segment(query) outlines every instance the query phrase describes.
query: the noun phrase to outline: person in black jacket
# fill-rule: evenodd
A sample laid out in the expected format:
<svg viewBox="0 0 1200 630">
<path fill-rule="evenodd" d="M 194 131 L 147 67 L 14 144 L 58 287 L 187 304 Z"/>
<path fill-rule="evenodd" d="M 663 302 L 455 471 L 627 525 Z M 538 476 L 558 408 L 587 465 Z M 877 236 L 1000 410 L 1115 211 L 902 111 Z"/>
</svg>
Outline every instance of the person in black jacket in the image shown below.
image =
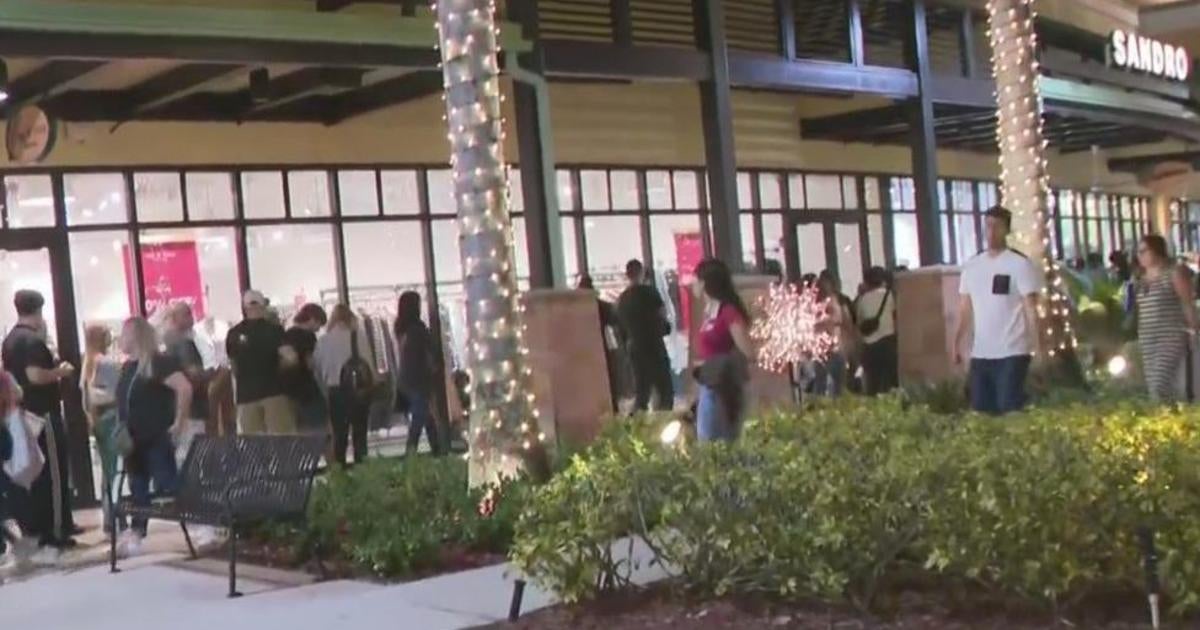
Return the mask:
<svg viewBox="0 0 1200 630">
<path fill-rule="evenodd" d="M 400 296 L 397 309 L 398 314 L 394 324 L 394 335 L 398 350 L 399 360 L 398 393 L 402 395 L 409 412 L 410 420 L 406 452 L 411 455 L 417 451 L 422 432 L 426 432 L 432 453 L 439 456 L 442 452 L 437 424 L 432 412 L 432 395 L 436 374 L 431 333 L 421 318 L 421 297 L 417 292 L 407 291 Z"/>
<path fill-rule="evenodd" d="M 620 380 L 619 367 L 620 363 L 617 354 L 624 345 L 626 336 L 615 306 L 611 303 L 604 300 L 597 294 L 596 298 L 598 307 L 601 330 L 602 342 L 605 352 L 606 367 L 609 378 L 609 385 L 612 411 L 617 414 L 619 408 L 619 386 Z M 587 274 L 580 276 L 578 286 L 578 290 L 596 292 L 592 277 Z"/>
<path fill-rule="evenodd" d="M 646 411 L 650 406 L 652 393 L 656 395 L 654 410 L 659 411 L 668 411 L 673 409 L 675 401 L 674 388 L 669 357 L 664 338 L 671 333 L 671 325 L 666 316 L 666 306 L 657 289 L 647 283 L 644 265 L 639 260 L 630 260 L 626 267 L 626 275 L 629 285 L 619 298 L 617 307 L 622 325 L 628 337 L 628 347 L 634 375 L 636 393 L 635 411 Z"/>
</svg>

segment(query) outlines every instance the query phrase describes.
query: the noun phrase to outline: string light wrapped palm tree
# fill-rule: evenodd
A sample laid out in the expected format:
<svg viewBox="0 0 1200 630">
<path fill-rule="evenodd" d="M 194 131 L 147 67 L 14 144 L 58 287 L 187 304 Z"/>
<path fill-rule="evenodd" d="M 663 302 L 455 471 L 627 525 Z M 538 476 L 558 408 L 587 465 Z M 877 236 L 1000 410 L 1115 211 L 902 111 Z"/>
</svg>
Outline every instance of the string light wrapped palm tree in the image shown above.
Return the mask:
<svg viewBox="0 0 1200 630">
<path fill-rule="evenodd" d="M 445 87 L 446 117 L 458 221 L 469 338 L 468 366 L 471 379 L 472 407 L 469 437 L 472 484 L 487 483 L 532 468 L 537 475 L 544 472 L 544 456 L 526 357 L 528 353 L 523 339 L 522 306 L 516 280 L 508 190 L 508 173 L 503 154 L 504 127 L 498 73 L 498 37 L 495 0 L 440 0 L 431 6 L 436 15 Z"/>
<path fill-rule="evenodd" d="M 1051 231 L 1050 192 L 1042 118 L 1043 106 L 1040 90 L 1034 0 L 990 0 L 987 5 L 998 110 L 997 134 L 1000 147 L 1001 184 L 1004 203 L 1013 214 L 1014 246 L 1039 263 L 1045 275 L 1045 286 L 1038 311 L 1041 346 L 1047 357 L 1070 380 L 1083 381 L 1074 352 L 1076 344 L 1070 321 L 1070 311 L 1059 268 L 1050 246 Z"/>
</svg>

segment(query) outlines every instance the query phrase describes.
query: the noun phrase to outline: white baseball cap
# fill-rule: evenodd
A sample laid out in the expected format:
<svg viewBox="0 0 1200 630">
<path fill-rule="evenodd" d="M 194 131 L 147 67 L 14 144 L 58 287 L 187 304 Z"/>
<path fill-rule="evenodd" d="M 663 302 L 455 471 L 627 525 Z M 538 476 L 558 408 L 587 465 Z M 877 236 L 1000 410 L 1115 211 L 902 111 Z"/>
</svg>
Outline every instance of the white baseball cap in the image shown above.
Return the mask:
<svg viewBox="0 0 1200 630">
<path fill-rule="evenodd" d="M 266 297 L 259 291 L 255 290 L 247 290 L 243 297 L 243 305 L 246 306 L 257 305 L 262 306 L 266 306 L 268 302 Z"/>
</svg>

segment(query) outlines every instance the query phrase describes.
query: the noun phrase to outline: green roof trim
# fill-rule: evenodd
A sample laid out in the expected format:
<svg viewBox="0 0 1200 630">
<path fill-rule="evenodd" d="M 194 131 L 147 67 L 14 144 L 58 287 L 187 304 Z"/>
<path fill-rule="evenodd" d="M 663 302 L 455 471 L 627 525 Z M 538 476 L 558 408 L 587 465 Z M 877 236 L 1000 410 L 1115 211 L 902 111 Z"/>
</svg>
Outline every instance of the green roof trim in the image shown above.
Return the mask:
<svg viewBox="0 0 1200 630">
<path fill-rule="evenodd" d="M 432 18 L 427 16 L 389 18 L 381 14 L 323 13 L 292 10 L 238 9 L 192 6 L 172 6 L 41 0 L 0 0 L 0 30 L 36 32 L 143 36 L 161 36 L 353 45 L 376 45 L 432 49 L 437 42 Z M 526 53 L 533 45 L 522 38 L 520 26 L 505 21 L 501 26 L 501 45 L 507 50 Z"/>
<path fill-rule="evenodd" d="M 1151 95 L 1131 92 L 1116 88 L 1079 82 L 1060 78 L 1041 76 L 1040 83 L 1043 100 L 1052 100 L 1065 103 L 1099 107 L 1104 107 L 1133 112 L 1143 112 L 1194 123 L 1200 122 L 1200 116 L 1187 107 L 1177 102 Z"/>
</svg>

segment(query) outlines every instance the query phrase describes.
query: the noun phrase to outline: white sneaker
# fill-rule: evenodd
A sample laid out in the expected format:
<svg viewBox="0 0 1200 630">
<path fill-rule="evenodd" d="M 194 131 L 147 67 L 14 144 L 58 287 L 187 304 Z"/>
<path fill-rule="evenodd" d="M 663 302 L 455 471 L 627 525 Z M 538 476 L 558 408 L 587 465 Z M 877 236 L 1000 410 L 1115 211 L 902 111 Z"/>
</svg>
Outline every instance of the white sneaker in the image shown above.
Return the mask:
<svg viewBox="0 0 1200 630">
<path fill-rule="evenodd" d="M 51 567 L 55 566 L 59 563 L 61 556 L 61 551 L 57 548 L 50 546 L 43 546 L 31 555 L 30 560 L 34 566 Z"/>
<path fill-rule="evenodd" d="M 218 541 L 220 537 L 219 533 L 217 529 L 209 526 L 198 526 L 193 529 L 192 534 L 193 543 L 198 548 L 210 545 Z"/>
<path fill-rule="evenodd" d="M 121 534 L 118 544 L 118 551 L 121 556 L 127 558 L 139 555 L 141 552 L 143 537 L 132 530 L 127 530 Z"/>
</svg>

